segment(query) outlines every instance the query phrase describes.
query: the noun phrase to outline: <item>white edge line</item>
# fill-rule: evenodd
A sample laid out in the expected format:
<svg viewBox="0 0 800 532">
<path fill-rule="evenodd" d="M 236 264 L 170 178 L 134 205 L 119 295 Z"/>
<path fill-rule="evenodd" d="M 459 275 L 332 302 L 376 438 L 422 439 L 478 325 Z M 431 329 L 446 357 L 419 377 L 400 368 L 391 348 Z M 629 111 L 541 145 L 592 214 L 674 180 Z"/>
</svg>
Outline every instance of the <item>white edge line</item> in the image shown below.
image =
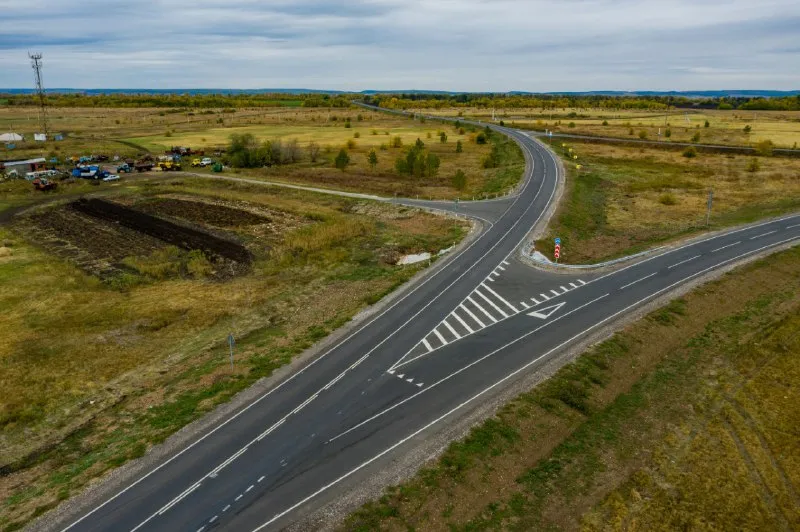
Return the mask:
<svg viewBox="0 0 800 532">
<path fill-rule="evenodd" d="M 391 446 L 318 490 L 272 518 L 252 531 L 258 532 L 282 517 L 348 477 L 372 463 L 414 437 L 421 433 L 500 384 L 524 370 L 544 357 L 584 334 L 647 300 L 652 298 L 692 278 L 744 256 L 797 239 L 797 236 L 789 239 L 747 252 L 717 264 L 680 280 L 639 300 L 579 333 L 523 366 L 455 407 L 441 416 Z M 535 332 L 536 329 L 509 343 L 483 358 L 490 356 L 494 353 L 505 348 Z M 434 384 L 403 401 L 403 403 L 435 387 L 438 383 Z M 583 307 L 579 307 L 542 326 L 547 326 Z M 457 374 L 469 367 L 468 365 L 452 375 Z M 481 358 L 470 365 L 480 362 Z"/>
</svg>

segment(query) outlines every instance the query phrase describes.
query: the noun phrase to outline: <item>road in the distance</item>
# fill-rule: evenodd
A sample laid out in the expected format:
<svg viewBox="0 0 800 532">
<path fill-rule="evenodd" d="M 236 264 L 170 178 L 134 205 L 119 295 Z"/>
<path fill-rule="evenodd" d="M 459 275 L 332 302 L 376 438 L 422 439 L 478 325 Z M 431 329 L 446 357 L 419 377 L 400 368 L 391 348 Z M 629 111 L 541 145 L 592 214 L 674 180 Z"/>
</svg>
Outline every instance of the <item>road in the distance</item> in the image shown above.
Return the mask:
<svg viewBox="0 0 800 532">
<path fill-rule="evenodd" d="M 520 143 L 528 163 L 523 188 L 511 201 L 497 202 L 483 234 L 436 273 L 332 349 L 182 451 L 97 507 L 90 508 L 61 524 L 75 530 L 279 530 L 385 467 L 419 438 L 433 437 L 452 417 L 476 405 L 524 373 L 531 372 L 555 353 L 601 326 L 674 287 L 761 250 L 800 240 L 800 217 L 795 216 L 721 235 L 675 249 L 605 276 L 567 276 L 535 271 L 516 261 L 513 252 L 553 199 L 558 172 L 554 156 L 536 142 L 518 132 L 504 130 Z"/>
</svg>

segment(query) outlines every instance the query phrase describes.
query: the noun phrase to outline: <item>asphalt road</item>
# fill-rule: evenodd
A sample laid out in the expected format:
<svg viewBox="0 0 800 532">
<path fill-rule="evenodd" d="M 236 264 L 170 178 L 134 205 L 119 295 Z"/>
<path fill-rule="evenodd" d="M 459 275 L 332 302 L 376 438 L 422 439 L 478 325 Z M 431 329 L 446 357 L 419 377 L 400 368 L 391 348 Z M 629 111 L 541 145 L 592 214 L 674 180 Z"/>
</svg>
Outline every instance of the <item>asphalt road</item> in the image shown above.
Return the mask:
<svg viewBox="0 0 800 532">
<path fill-rule="evenodd" d="M 503 129 L 520 143 L 528 163 L 524 183 L 516 196 L 497 201 L 458 206 L 485 220 L 485 232 L 435 273 L 330 350 L 106 501 L 61 525 L 71 530 L 279 530 L 389 465 L 417 439 L 433 436 L 456 415 L 473 407 L 522 374 L 534 371 L 561 349 L 667 291 L 716 268 L 781 244 L 800 242 L 800 214 L 697 241 L 602 276 L 595 274 L 562 275 L 534 270 L 516 260 L 514 252 L 553 199 L 559 172 L 553 155 L 528 136 Z M 437 208 L 456 209 L 452 204 L 429 204 Z"/>
</svg>

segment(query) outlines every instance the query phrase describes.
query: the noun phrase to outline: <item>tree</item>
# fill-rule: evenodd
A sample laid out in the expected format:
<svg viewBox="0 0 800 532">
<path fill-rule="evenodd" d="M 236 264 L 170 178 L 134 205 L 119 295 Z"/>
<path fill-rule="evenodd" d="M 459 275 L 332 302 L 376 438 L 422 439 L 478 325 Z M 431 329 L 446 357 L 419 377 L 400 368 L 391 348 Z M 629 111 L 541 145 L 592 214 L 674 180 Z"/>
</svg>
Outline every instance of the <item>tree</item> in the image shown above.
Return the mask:
<svg viewBox="0 0 800 532">
<path fill-rule="evenodd" d="M 335 167 L 339 169 L 344 172 L 347 167 L 350 163 L 350 158 L 346 150 L 343 148 L 341 148 L 335 159 Z"/>
<path fill-rule="evenodd" d="M 710 126 L 710 124 L 708 120 L 705 120 L 704 125 L 705 128 L 709 128 Z"/>
<path fill-rule="evenodd" d="M 692 142 L 696 143 L 699 142 L 700 138 L 700 133 L 698 132 L 692 136 L 691 141 Z"/>
<path fill-rule="evenodd" d="M 456 171 L 456 172 L 451 179 L 451 184 L 452 182 L 453 187 L 462 192 L 466 187 L 467 181 L 467 177 L 465 173 L 460 169 Z"/>
<path fill-rule="evenodd" d="M 752 128 L 750 125 L 746 125 L 743 129 L 744 133 L 746 134 L 750 134 L 752 130 Z"/>
<path fill-rule="evenodd" d="M 419 149 L 423 149 L 425 146 L 423 142 L 420 138 L 417 138 L 416 142 L 415 143 L 415 147 Z"/>
<path fill-rule="evenodd" d="M 300 150 L 298 142 L 296 139 L 290 139 L 284 147 L 283 152 L 283 158 L 286 162 L 293 163 L 299 161 L 300 157 Z"/>
<path fill-rule="evenodd" d="M 671 136 L 671 129 L 669 128 L 668 127 L 665 131 L 665 136 L 666 138 L 670 138 Z"/>
<path fill-rule="evenodd" d="M 463 145 L 461 140 L 458 140 L 456 146 L 456 153 L 462 153 L 463 151 Z"/>
<path fill-rule="evenodd" d="M 378 159 L 377 154 L 374 148 L 372 149 L 371 149 L 368 155 L 368 162 L 372 170 L 374 171 L 378 163 Z"/>
<path fill-rule="evenodd" d="M 446 133 L 443 131 L 441 131 L 439 137 L 440 135 L 440 142 L 442 143 L 446 143 L 448 138 Z"/>
<path fill-rule="evenodd" d="M 391 141 L 390 147 L 394 148 L 398 148 L 402 147 L 403 143 L 402 142 L 402 138 L 399 136 L 394 136 Z"/>
<path fill-rule="evenodd" d="M 608 126 L 608 121 L 606 120 L 605 119 L 602 123 L 603 126 Z"/>
<path fill-rule="evenodd" d="M 487 138 L 485 134 L 483 133 L 479 133 L 476 138 L 476 143 L 482 145 L 487 143 Z"/>
<path fill-rule="evenodd" d="M 307 148 L 309 155 L 309 157 L 312 163 L 316 163 L 319 156 L 320 150 L 319 146 L 315 141 L 310 141 Z"/>
</svg>

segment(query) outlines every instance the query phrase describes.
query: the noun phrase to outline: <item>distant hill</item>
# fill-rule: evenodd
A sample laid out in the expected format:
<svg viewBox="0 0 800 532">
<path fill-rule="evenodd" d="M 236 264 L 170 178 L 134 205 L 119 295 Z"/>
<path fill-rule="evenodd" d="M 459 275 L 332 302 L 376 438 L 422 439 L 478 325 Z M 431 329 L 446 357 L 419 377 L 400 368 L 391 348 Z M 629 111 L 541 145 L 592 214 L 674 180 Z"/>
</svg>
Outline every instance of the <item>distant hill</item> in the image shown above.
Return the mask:
<svg viewBox="0 0 800 532">
<path fill-rule="evenodd" d="M 213 89 L 148 89 L 140 88 L 118 89 L 102 89 L 48 88 L 47 92 L 51 93 L 96 95 L 105 94 L 190 94 L 194 95 L 217 94 L 226 94 L 230 95 L 271 93 L 278 94 L 362 94 L 366 95 L 389 94 L 426 94 L 437 95 L 480 94 L 482 92 L 421 90 L 414 89 L 398 90 L 365 90 L 355 93 L 345 91 L 318 89 L 294 88 L 230 89 L 217 88 Z M 581 92 L 561 91 L 539 92 L 518 91 L 500 92 L 488 92 L 483 94 L 536 95 L 597 96 L 670 96 L 692 98 L 701 98 L 742 97 L 746 98 L 765 97 L 769 98 L 800 95 L 800 90 L 782 91 L 763 89 L 765 90 L 709 90 L 687 91 L 589 91 Z M 9 94 L 30 94 L 36 92 L 32 89 L 22 88 L 0 89 L 0 93 Z"/>
</svg>

